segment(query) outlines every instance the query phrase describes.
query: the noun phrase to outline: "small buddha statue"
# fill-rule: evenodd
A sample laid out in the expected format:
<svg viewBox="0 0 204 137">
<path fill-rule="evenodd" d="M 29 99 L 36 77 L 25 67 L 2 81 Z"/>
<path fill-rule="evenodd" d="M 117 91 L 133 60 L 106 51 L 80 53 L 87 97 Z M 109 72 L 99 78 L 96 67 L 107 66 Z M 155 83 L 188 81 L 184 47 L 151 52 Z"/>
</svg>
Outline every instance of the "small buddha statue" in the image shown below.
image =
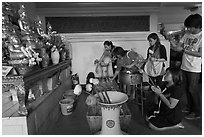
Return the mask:
<svg viewBox="0 0 204 137">
<path fill-rule="evenodd" d="M 25 35 L 31 34 L 31 30 L 28 23 L 25 11 L 25 9 L 24 5 L 21 5 L 19 11 L 18 9 L 19 16 L 20 14 L 20 19 L 18 21 L 21 31 L 22 34 Z"/>
<path fill-rule="evenodd" d="M 49 37 L 52 33 L 52 27 L 50 23 L 48 22 L 47 26 L 47 30 Z"/>
<path fill-rule="evenodd" d="M 12 29 L 12 33 L 9 34 L 8 39 L 11 46 L 9 46 L 9 50 L 12 52 L 21 52 L 21 46 L 23 45 L 20 44 L 20 40 L 16 34 L 16 32 L 14 28 Z"/>
<path fill-rule="evenodd" d="M 37 31 L 40 36 L 44 37 L 48 37 L 47 33 L 46 35 L 43 29 L 42 28 L 42 22 L 39 16 L 38 16 L 35 22 Z"/>
<path fill-rule="evenodd" d="M 9 38 L 9 42 L 7 46 L 8 46 L 8 49 L 10 54 L 10 58 L 13 59 L 17 59 L 24 58 L 26 55 L 23 53 L 22 48 L 23 47 L 20 43 L 19 41 L 20 41 L 17 36 L 14 35 L 10 35 Z"/>
<path fill-rule="evenodd" d="M 2 2 L 2 13 L 9 15 L 13 15 L 12 10 L 11 4 L 8 2 Z"/>
<path fill-rule="evenodd" d="M 2 15 L 2 38 L 6 38 L 9 32 L 8 25 L 8 16 L 7 16 L 3 14 Z"/>
</svg>

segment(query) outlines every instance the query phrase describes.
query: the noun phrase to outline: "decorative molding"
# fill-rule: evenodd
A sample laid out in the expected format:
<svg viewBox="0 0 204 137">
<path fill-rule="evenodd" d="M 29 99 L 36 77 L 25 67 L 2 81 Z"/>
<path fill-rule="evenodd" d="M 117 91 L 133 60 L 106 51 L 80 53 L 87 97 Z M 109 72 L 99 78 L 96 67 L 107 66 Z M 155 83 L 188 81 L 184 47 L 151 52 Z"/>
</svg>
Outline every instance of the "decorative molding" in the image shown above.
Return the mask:
<svg viewBox="0 0 204 137">
<path fill-rule="evenodd" d="M 38 15 L 43 15 L 49 17 L 49 16 L 62 17 L 71 16 L 69 17 L 78 16 L 114 16 L 118 15 L 122 16 L 137 15 L 148 15 L 151 13 L 159 12 L 159 8 L 157 7 L 92 7 L 88 8 L 84 7 L 76 8 L 72 7 L 74 8 L 37 8 L 37 10 L 36 11 Z"/>
<path fill-rule="evenodd" d="M 103 42 L 103 41 L 111 38 L 111 40 L 116 41 L 146 41 L 147 37 L 151 32 L 113 32 L 111 33 L 61 33 L 60 35 L 64 37 L 66 40 L 72 43 L 83 42 Z M 164 40 L 163 35 L 162 37 L 159 33 L 160 40 Z"/>
</svg>

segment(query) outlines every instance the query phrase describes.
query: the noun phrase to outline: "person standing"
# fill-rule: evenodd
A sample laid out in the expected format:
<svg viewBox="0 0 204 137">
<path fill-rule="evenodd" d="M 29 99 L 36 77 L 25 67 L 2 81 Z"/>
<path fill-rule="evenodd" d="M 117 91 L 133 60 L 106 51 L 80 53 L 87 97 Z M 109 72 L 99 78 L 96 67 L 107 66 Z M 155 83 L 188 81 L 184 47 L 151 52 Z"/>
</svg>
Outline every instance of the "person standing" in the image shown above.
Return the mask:
<svg viewBox="0 0 204 137">
<path fill-rule="evenodd" d="M 165 72 L 165 63 L 163 62 L 167 61 L 166 49 L 165 48 L 160 42 L 160 40 L 157 34 L 155 33 L 151 33 L 147 38 L 147 39 L 149 42 L 150 46 L 147 51 L 147 61 L 144 67 L 144 71 L 147 73 L 151 80 L 150 82 L 154 85 L 160 85 L 162 81 L 163 75 Z"/>
<path fill-rule="evenodd" d="M 115 73 L 116 69 L 117 59 L 115 56 L 114 57 L 112 53 L 113 51 L 117 46 L 113 45 L 112 41 L 105 41 L 104 44 L 104 48 L 110 51 L 111 52 L 112 64 L 113 73 Z"/>
<path fill-rule="evenodd" d="M 200 90 L 196 90 L 198 86 L 201 71 L 202 55 L 202 19 L 201 15 L 197 14 L 192 14 L 187 17 L 184 22 L 184 26 L 188 29 L 187 30 L 184 36 L 183 36 L 178 44 L 176 44 L 174 40 L 170 38 L 170 41 L 172 45 L 172 49 L 176 50 L 177 51 L 183 51 L 181 69 L 183 72 L 184 86 L 185 92 L 186 90 L 187 101 L 187 105 L 185 110 L 184 110 L 188 115 L 184 118 L 189 119 L 196 119 L 200 118 L 201 111 L 200 113 L 201 105 L 200 96 L 198 92 Z"/>
<path fill-rule="evenodd" d="M 104 51 L 102 55 L 99 60 L 97 58 L 95 61 L 96 67 L 95 71 L 99 76 L 100 77 L 112 77 L 113 75 L 112 60 L 111 50 L 111 46 L 109 41 L 105 41 L 104 44 Z"/>
<path fill-rule="evenodd" d="M 132 74 L 139 73 L 140 73 L 141 68 L 139 67 L 141 67 L 139 60 L 140 58 L 139 54 L 132 50 L 126 51 L 128 50 L 125 50 L 121 47 L 116 47 L 113 51 L 113 55 L 117 57 L 117 66 L 116 70 L 112 79 L 113 80 L 117 77 L 121 70 L 122 71 L 127 71 Z"/>
<path fill-rule="evenodd" d="M 128 50 L 125 50 L 121 47 L 116 47 L 113 51 L 113 55 L 117 57 L 117 67 L 113 77 L 111 80 L 112 81 L 118 76 L 120 72 L 125 72 L 127 74 L 131 75 L 131 82 L 130 80 L 128 84 L 126 83 L 125 85 L 122 81 L 121 83 L 122 78 L 121 80 L 122 77 L 120 77 L 120 85 L 121 89 L 123 92 L 127 92 L 127 96 L 128 94 L 129 98 L 134 99 L 134 93 L 132 89 L 131 91 L 131 85 L 136 82 L 138 80 L 134 77 L 136 77 L 136 75 L 141 74 L 141 67 L 143 64 L 143 58 L 136 52 L 132 50 L 126 51 Z M 133 92 L 133 94 L 130 93 Z M 133 83 L 131 83 L 132 81 Z"/>
</svg>

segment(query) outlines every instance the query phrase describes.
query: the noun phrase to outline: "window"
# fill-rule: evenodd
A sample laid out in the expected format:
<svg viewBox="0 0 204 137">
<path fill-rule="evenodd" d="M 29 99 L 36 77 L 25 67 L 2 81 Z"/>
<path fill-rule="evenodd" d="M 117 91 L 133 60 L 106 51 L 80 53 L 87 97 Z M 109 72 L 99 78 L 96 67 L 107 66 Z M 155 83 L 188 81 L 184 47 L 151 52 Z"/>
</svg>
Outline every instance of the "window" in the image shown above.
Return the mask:
<svg viewBox="0 0 204 137">
<path fill-rule="evenodd" d="M 77 33 L 106 32 L 134 32 L 149 31 L 150 29 L 150 16 L 148 15 L 144 16 L 106 16 L 86 17 L 46 17 L 46 24 L 49 22 L 54 30 L 58 32 L 59 33 Z"/>
</svg>

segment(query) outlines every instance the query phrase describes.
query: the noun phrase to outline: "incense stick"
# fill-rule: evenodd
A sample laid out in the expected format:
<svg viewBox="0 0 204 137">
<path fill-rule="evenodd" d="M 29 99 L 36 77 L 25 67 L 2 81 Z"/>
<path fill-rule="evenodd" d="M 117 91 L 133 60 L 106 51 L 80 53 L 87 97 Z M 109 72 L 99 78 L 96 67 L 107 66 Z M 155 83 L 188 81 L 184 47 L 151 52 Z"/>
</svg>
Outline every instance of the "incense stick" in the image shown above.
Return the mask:
<svg viewBox="0 0 204 137">
<path fill-rule="evenodd" d="M 108 102 L 104 94 L 102 93 L 104 92 L 100 92 L 102 95 L 104 99 L 104 103 L 108 103 Z"/>
<path fill-rule="evenodd" d="M 111 104 L 111 102 L 106 90 L 104 91 L 107 98 L 109 104 Z"/>
</svg>

